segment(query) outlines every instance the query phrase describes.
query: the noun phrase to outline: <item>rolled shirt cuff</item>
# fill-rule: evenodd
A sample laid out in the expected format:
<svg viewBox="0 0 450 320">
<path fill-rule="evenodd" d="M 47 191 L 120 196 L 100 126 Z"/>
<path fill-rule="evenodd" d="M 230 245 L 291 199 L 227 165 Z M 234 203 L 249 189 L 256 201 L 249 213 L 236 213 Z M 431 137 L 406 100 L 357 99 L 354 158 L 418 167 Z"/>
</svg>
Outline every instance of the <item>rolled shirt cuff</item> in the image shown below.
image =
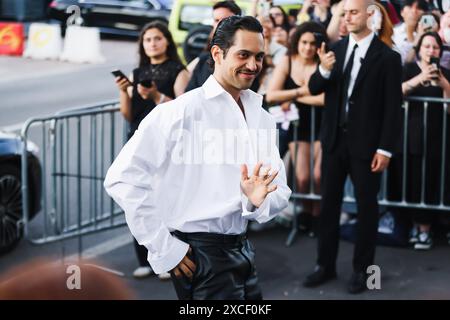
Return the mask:
<svg viewBox="0 0 450 320">
<path fill-rule="evenodd" d="M 382 149 L 377 149 L 377 151 L 376 152 L 385 156 L 389 158 L 392 158 L 392 153 L 389 152 Z"/>
<path fill-rule="evenodd" d="M 323 66 L 319 65 L 319 71 L 322 77 L 326 79 L 329 79 L 331 74 L 331 71 L 328 71 L 321 67 Z"/>
<path fill-rule="evenodd" d="M 168 272 L 177 266 L 180 262 L 185 256 L 189 248 L 189 244 L 182 241 L 177 238 L 172 236 L 172 244 L 167 252 L 167 254 L 157 259 L 152 259 L 150 252 L 148 255 L 148 260 L 153 270 L 156 274 L 160 274 L 166 272 Z"/>
<path fill-rule="evenodd" d="M 255 207 L 243 193 L 242 196 L 242 215 L 245 219 L 250 220 L 254 220 L 260 223 L 266 222 L 270 220 L 270 194 L 268 194 L 266 198 L 263 202 L 259 208 Z"/>
</svg>

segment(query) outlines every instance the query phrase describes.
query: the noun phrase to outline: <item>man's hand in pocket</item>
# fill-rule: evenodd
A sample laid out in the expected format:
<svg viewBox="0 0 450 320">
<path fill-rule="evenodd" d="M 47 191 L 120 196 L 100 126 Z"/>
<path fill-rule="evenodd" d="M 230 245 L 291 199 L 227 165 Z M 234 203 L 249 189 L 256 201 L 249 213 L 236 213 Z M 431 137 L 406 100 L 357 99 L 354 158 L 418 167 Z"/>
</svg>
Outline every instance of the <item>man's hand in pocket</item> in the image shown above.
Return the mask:
<svg viewBox="0 0 450 320">
<path fill-rule="evenodd" d="M 176 277 L 177 278 L 181 278 L 184 274 L 188 279 L 192 280 L 193 275 L 195 271 L 196 267 L 194 263 L 188 256 L 192 254 L 192 250 L 193 249 L 189 248 L 188 252 L 178 265 L 172 270 Z"/>
</svg>

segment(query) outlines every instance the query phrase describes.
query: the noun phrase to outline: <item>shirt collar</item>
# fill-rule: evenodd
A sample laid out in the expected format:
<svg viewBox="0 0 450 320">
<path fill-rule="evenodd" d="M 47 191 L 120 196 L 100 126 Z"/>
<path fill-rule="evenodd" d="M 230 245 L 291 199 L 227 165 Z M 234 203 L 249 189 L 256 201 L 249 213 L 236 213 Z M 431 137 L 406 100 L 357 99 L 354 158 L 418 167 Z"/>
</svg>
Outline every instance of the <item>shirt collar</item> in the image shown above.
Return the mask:
<svg viewBox="0 0 450 320">
<path fill-rule="evenodd" d="M 225 93 L 229 94 L 218 82 L 213 75 L 210 75 L 208 79 L 205 82 L 202 87 L 204 91 L 205 97 L 207 100 L 218 96 L 221 94 Z M 241 101 L 242 99 L 244 104 L 246 102 L 257 105 L 261 105 L 262 101 L 262 96 L 256 93 L 249 89 L 243 90 L 240 92 Z"/>
<path fill-rule="evenodd" d="M 259 122 L 260 113 L 259 110 L 262 106 L 263 96 L 249 89 L 240 91 L 240 97 L 246 113 L 248 126 L 251 127 L 256 127 Z M 204 92 L 205 99 L 208 100 L 216 97 L 222 94 L 228 94 L 231 99 L 232 99 L 231 95 L 220 85 L 212 74 L 205 82 L 202 87 Z M 221 112 L 220 108 L 216 108 L 217 112 Z"/>
<path fill-rule="evenodd" d="M 211 99 L 225 92 L 224 88 L 220 85 L 214 77 L 213 75 L 210 75 L 203 85 L 202 87 L 205 95 L 206 100 L 207 99 Z"/>
<path fill-rule="evenodd" d="M 353 48 L 355 44 L 358 44 L 358 53 L 360 57 L 364 58 L 375 35 L 372 31 L 369 35 L 362 39 L 358 41 L 355 40 L 351 34 L 350 33 L 349 40 L 349 44 L 348 49 Z"/>
</svg>

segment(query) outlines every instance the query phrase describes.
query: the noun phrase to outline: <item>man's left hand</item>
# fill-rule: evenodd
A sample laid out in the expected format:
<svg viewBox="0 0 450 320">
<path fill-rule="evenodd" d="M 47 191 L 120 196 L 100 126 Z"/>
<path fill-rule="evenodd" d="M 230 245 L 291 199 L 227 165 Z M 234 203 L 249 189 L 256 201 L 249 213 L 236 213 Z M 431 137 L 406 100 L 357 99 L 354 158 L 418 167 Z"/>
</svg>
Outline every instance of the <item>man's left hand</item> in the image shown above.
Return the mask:
<svg viewBox="0 0 450 320">
<path fill-rule="evenodd" d="M 260 207 L 267 195 L 277 189 L 277 185 L 270 185 L 277 175 L 278 171 L 275 172 L 269 175 L 269 169 L 266 169 L 264 173 L 260 176 L 260 172 L 262 165 L 261 161 L 255 166 L 252 177 L 248 177 L 248 170 L 246 165 L 241 165 L 241 187 L 244 193 L 252 204 L 256 207 Z"/>
<path fill-rule="evenodd" d="M 371 171 L 374 172 L 381 172 L 385 170 L 388 166 L 390 161 L 390 158 L 380 153 L 375 153 L 374 157 L 371 164 Z"/>
</svg>

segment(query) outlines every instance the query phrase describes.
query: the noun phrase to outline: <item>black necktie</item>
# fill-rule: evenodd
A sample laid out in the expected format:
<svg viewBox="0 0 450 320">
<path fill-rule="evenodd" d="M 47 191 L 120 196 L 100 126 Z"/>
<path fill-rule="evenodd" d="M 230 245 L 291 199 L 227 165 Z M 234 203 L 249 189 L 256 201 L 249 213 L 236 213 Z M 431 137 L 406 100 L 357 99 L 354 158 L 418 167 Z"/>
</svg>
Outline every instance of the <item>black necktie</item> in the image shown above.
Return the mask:
<svg viewBox="0 0 450 320">
<path fill-rule="evenodd" d="M 350 78 L 353 65 L 353 63 L 355 52 L 358 46 L 356 43 L 353 48 L 352 52 L 345 68 L 343 75 L 343 81 L 341 95 L 340 115 L 339 124 L 342 128 L 346 125 L 347 121 L 347 113 L 346 108 L 348 97 L 348 89 L 350 82 Z"/>
</svg>

